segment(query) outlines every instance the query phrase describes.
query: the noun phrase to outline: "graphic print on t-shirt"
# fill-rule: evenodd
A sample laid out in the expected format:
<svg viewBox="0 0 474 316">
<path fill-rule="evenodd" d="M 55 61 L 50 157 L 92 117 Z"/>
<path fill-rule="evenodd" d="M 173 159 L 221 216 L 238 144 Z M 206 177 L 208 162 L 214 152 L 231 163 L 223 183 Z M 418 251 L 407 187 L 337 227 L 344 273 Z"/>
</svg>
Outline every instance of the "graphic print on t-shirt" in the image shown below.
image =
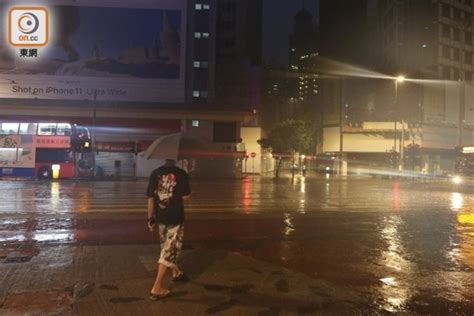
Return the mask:
<svg viewBox="0 0 474 316">
<path fill-rule="evenodd" d="M 157 194 L 159 199 L 159 204 L 160 208 L 165 209 L 163 208 L 169 207 L 168 206 L 173 195 L 173 190 L 177 183 L 175 174 L 171 173 L 161 175 L 158 180 L 159 181 Z"/>
</svg>

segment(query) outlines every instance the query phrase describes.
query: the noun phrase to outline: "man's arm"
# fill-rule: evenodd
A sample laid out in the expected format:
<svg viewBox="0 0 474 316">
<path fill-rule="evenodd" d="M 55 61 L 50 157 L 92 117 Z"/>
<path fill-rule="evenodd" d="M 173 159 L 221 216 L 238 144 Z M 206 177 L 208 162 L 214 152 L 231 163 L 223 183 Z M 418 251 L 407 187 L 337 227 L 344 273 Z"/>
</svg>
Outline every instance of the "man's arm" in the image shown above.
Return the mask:
<svg viewBox="0 0 474 316">
<path fill-rule="evenodd" d="M 189 178 L 186 172 L 183 171 L 183 176 L 184 184 L 183 182 L 182 200 L 187 200 L 190 198 L 191 192 L 189 181 Z"/>
<path fill-rule="evenodd" d="M 148 197 L 147 202 L 148 202 L 147 211 L 147 218 L 149 221 L 152 217 L 153 219 L 154 207 L 154 198 L 150 197 Z"/>
<path fill-rule="evenodd" d="M 147 221 L 150 231 L 153 231 L 155 218 L 154 220 L 154 198 L 156 187 L 156 177 L 154 171 L 150 176 L 149 182 L 146 195 L 147 195 Z"/>
</svg>

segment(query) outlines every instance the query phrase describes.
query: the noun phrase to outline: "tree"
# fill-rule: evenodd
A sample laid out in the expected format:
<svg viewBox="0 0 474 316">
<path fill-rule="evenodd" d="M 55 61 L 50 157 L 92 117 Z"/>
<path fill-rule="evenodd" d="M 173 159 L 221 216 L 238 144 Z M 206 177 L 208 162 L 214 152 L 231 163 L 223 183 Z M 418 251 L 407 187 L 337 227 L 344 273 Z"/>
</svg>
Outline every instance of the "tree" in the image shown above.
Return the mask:
<svg viewBox="0 0 474 316">
<path fill-rule="evenodd" d="M 308 154 L 309 153 L 313 153 L 314 149 L 312 145 L 315 143 L 313 129 L 304 120 L 294 119 L 288 119 L 277 124 L 269 133 L 268 137 L 258 141 L 262 147 L 270 149 L 275 156 L 280 156 L 276 172 L 276 177 L 278 177 L 282 159 L 289 156 L 292 157 L 296 152 Z"/>
</svg>

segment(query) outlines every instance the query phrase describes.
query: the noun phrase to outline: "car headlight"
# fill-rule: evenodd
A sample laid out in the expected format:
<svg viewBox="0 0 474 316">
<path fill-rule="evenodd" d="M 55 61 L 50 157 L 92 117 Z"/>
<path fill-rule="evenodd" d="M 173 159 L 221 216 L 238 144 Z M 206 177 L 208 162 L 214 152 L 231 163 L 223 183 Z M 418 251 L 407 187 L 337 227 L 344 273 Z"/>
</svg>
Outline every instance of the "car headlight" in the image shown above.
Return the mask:
<svg viewBox="0 0 474 316">
<path fill-rule="evenodd" d="M 458 184 L 462 183 L 463 180 L 462 179 L 460 176 L 454 176 L 452 179 L 452 181 L 454 184 Z"/>
</svg>

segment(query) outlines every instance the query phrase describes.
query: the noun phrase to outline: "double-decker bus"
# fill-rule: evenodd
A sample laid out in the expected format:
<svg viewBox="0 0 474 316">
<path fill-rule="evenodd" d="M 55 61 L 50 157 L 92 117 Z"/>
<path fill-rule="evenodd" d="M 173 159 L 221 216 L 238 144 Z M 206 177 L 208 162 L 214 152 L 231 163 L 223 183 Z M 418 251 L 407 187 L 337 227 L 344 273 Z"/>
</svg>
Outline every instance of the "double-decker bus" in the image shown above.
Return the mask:
<svg viewBox="0 0 474 316">
<path fill-rule="evenodd" d="M 31 123 L 9 122 L 0 122 L 0 177 L 36 177 L 44 179 L 51 178 L 55 172 L 55 177 L 62 178 L 67 178 L 76 176 L 76 167 L 74 149 L 73 144 L 79 144 L 79 147 L 83 146 L 90 148 L 90 136 L 88 130 L 83 127 L 72 126 L 68 123 Z"/>
</svg>

